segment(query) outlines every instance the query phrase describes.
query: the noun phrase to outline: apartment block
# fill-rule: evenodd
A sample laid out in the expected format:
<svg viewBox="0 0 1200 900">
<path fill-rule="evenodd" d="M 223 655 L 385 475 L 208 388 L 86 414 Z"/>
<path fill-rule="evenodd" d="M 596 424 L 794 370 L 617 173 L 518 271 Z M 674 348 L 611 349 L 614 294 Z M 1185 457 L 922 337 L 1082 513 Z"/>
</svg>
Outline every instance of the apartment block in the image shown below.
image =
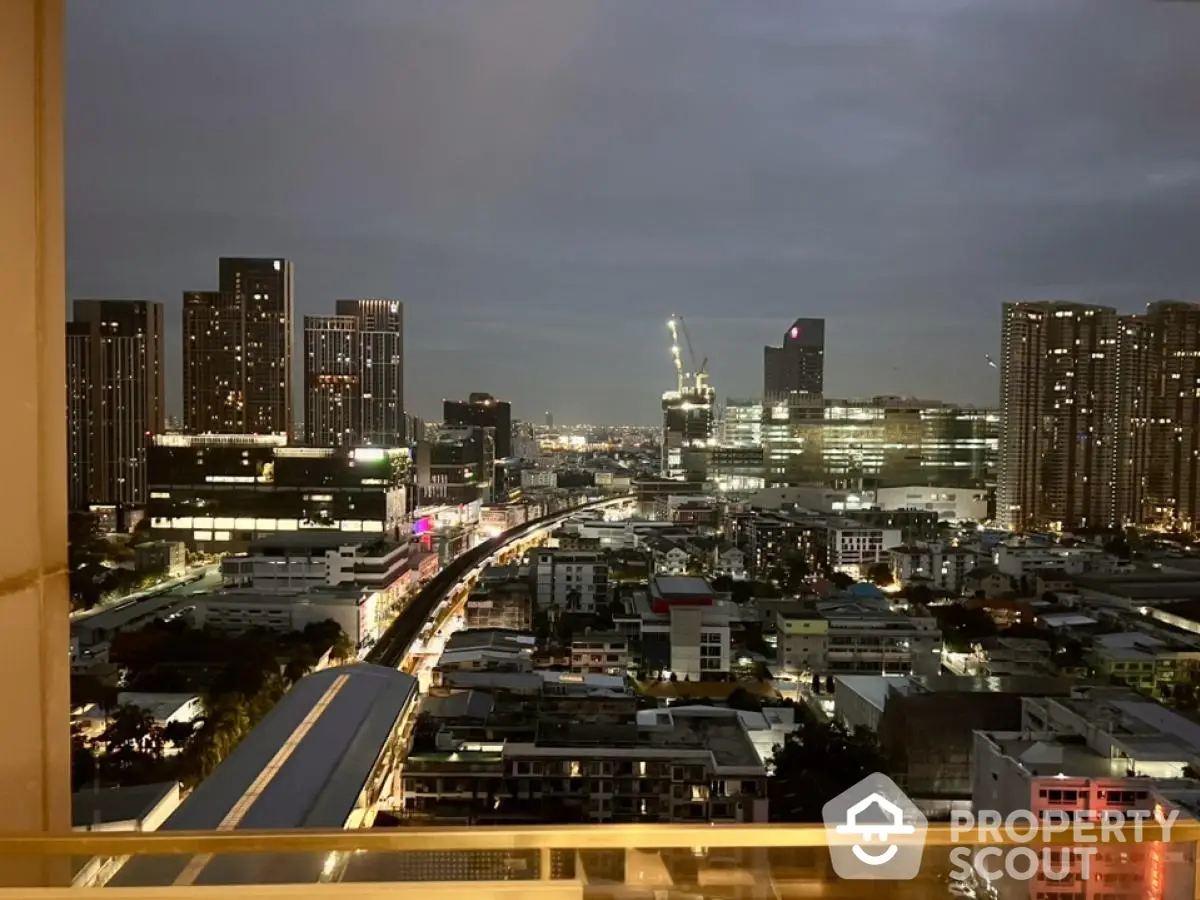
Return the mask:
<svg viewBox="0 0 1200 900">
<path fill-rule="evenodd" d="M 703 822 L 734 823 L 767 821 L 767 770 L 736 710 L 649 710 L 622 724 L 591 724 L 559 721 L 540 724 L 534 740 L 496 743 L 459 742 L 449 748 L 414 748 L 404 766 L 399 800 L 406 815 L 439 823 L 494 824 L 509 822 Z"/>
<path fill-rule="evenodd" d="M 920 580 L 931 587 L 942 589 L 960 595 L 965 589 L 967 575 L 975 568 L 978 557 L 976 553 L 966 548 L 934 543 L 914 546 L 904 545 L 893 547 L 888 553 L 893 576 L 901 585 L 909 585 Z"/>
<path fill-rule="evenodd" d="M 777 615 L 777 665 L 792 675 L 813 674 L 822 676 L 848 674 L 934 675 L 940 671 L 941 634 L 932 615 L 922 608 L 899 609 L 868 585 L 857 585 L 851 591 L 830 599 L 813 601 L 800 608 L 781 609 Z"/>
<path fill-rule="evenodd" d="M 145 504 L 147 497 L 147 445 L 150 436 L 164 431 L 165 402 L 164 381 L 164 312 L 162 303 L 122 300 L 76 300 L 73 305 L 73 321 L 67 325 L 67 373 L 68 501 L 71 509 L 85 509 L 92 504 L 123 506 Z"/>
<path fill-rule="evenodd" d="M 570 612 L 592 612 L 609 602 L 608 564 L 603 553 L 547 549 L 534 550 L 532 563 L 537 605 L 541 610 L 553 607 Z"/>
<path fill-rule="evenodd" d="M 1001 387 L 1001 422 L 997 522 L 1010 530 L 1035 530 L 1040 528 L 1109 527 L 1117 522 L 1115 479 L 1118 435 L 1117 418 L 1118 318 L 1113 308 L 1060 302 L 1018 302 L 1004 305 L 1000 369 Z"/>
</svg>

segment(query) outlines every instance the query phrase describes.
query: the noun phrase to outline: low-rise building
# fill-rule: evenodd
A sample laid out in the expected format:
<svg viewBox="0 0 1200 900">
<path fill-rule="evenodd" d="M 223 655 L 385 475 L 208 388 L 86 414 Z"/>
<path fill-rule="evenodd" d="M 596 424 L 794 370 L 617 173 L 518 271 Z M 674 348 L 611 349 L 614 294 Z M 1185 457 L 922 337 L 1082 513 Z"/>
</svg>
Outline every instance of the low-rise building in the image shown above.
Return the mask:
<svg viewBox="0 0 1200 900">
<path fill-rule="evenodd" d="M 983 521 L 989 518 L 987 491 L 979 488 L 952 488 L 923 485 L 908 485 L 878 488 L 875 493 L 876 504 L 883 510 L 900 510 L 909 509 L 935 512 L 939 521 Z"/>
<path fill-rule="evenodd" d="M 522 489 L 546 488 L 553 489 L 558 487 L 558 477 L 557 472 L 551 469 L 522 469 L 520 476 Z"/>
<path fill-rule="evenodd" d="M 629 613 L 613 617 L 617 630 L 637 640 L 642 658 L 642 666 L 649 672 L 668 673 L 680 680 L 700 681 L 720 676 L 729 671 L 731 663 L 731 622 L 740 620 L 740 612 L 734 604 L 718 599 L 706 579 L 690 576 L 659 576 L 651 579 L 648 591 L 635 593 Z"/>
<path fill-rule="evenodd" d="M 921 608 L 902 609 L 891 605 L 872 585 L 857 585 L 848 592 L 825 600 L 814 600 L 801 609 L 779 610 L 777 625 L 777 662 L 781 669 L 791 675 L 813 674 L 821 676 L 848 674 L 936 674 L 940 669 L 941 634 L 934 618 Z"/>
<path fill-rule="evenodd" d="M 546 722 L 532 741 L 492 743 L 463 742 L 450 747 L 415 751 L 408 756 L 401 776 L 403 810 L 410 815 L 442 823 L 494 824 L 517 821 L 650 822 L 767 822 L 767 770 L 736 710 L 654 710 L 651 715 L 620 725 Z"/>
<path fill-rule="evenodd" d="M 1037 571 L 1045 569 L 1056 569 L 1071 575 L 1090 573 L 1104 574 L 1117 570 L 1122 565 L 1118 559 L 1095 545 L 1078 545 L 1069 546 L 1024 540 L 1014 538 L 998 544 L 993 551 L 994 566 L 997 570 L 1018 582 L 1024 581 L 1028 590 L 1032 590 Z"/>
<path fill-rule="evenodd" d="M 1011 591 L 1013 586 L 1012 579 L 991 566 L 977 566 L 965 574 L 963 588 L 965 594 L 972 595 L 981 592 L 986 597 L 995 597 Z"/>
<path fill-rule="evenodd" d="M 253 542 L 247 553 L 224 558 L 221 564 L 222 586 L 237 591 L 293 593 L 319 587 L 354 589 L 376 595 L 376 601 L 386 610 L 394 611 L 411 593 L 422 579 L 421 570 L 413 568 L 425 560 L 416 556 L 416 544 L 378 536 L 325 531 L 282 533 Z"/>
<path fill-rule="evenodd" d="M 1099 677 L 1124 684 L 1160 698 L 1170 697 L 1178 684 L 1195 682 L 1200 674 L 1200 647 L 1180 642 L 1170 642 L 1141 632 L 1119 632 L 1094 636 L 1086 658 Z"/>
<path fill-rule="evenodd" d="M 431 685 L 441 686 L 452 680 L 455 672 L 533 673 L 533 655 L 536 649 L 536 639 L 533 635 L 511 630 L 489 629 L 470 629 L 457 632 L 449 638 L 432 672 Z"/>
<path fill-rule="evenodd" d="M 745 554 L 738 548 L 731 545 L 719 543 L 713 547 L 711 567 L 714 575 L 726 575 L 736 580 L 746 578 Z"/>
<path fill-rule="evenodd" d="M 645 547 L 652 555 L 655 574 L 661 575 L 685 575 L 694 568 L 695 562 L 692 555 L 686 548 L 666 537 L 656 537 L 646 540 Z"/>
<path fill-rule="evenodd" d="M 184 575 L 187 569 L 187 554 L 186 545 L 181 541 L 149 541 L 133 545 L 135 571 L 141 574 L 160 575 L 175 578 Z"/>
<path fill-rule="evenodd" d="M 971 771 L 975 730 L 1015 730 L 1021 727 L 1022 697 L 1068 697 L 1073 684 L 1067 679 L 1047 677 L 979 678 L 940 674 L 928 676 L 889 677 L 865 675 L 836 676 L 833 708 L 836 719 L 852 730 L 861 726 L 875 734 L 895 779 L 928 813 L 945 813 L 947 806 L 969 800 L 973 789 Z"/>
<path fill-rule="evenodd" d="M 972 551 L 962 548 L 935 543 L 918 545 L 903 545 L 890 549 L 889 554 L 891 567 L 895 580 L 902 585 L 908 585 L 919 579 L 931 587 L 935 587 L 955 594 L 961 594 L 965 588 L 967 574 L 975 568 L 976 556 Z"/>
<path fill-rule="evenodd" d="M 533 612 L 533 595 L 527 581 L 514 581 L 478 588 L 472 592 L 465 603 L 464 614 L 467 629 L 498 628 L 526 631 L 532 628 Z"/>
<path fill-rule="evenodd" d="M 867 577 L 872 566 L 880 562 L 887 562 L 890 549 L 903 543 L 901 533 L 898 529 L 885 529 L 847 519 L 829 520 L 825 532 L 824 554 L 828 565 L 833 571 L 840 572 L 859 578 Z"/>
<path fill-rule="evenodd" d="M 973 802 L 976 809 L 995 810 L 1002 818 L 1013 812 L 1028 811 L 1039 817 L 1051 812 L 1076 819 L 1097 820 L 1109 812 L 1151 814 L 1156 808 L 1162 816 L 1177 807 L 1173 797 L 1195 798 L 1200 783 L 1189 776 L 1200 763 L 1200 725 L 1120 687 L 1077 688 L 1070 697 L 1023 698 L 1021 730 L 974 732 Z M 1114 886 L 1119 897 L 1193 897 L 1196 863 L 1191 854 L 1130 853 L 1124 844 L 1101 844 L 1090 860 L 1089 882 Z M 1012 889 L 1012 896 L 1059 892 L 1062 883 L 1037 872 L 1033 881 L 994 884 L 993 890 Z"/>
<path fill-rule="evenodd" d="M 589 632 L 571 642 L 571 672 L 582 674 L 603 674 L 622 675 L 628 671 L 631 661 L 631 652 L 630 641 L 627 635 L 616 632 Z"/>
<path fill-rule="evenodd" d="M 569 551 L 543 548 L 533 551 L 533 575 L 538 607 L 542 609 L 553 607 L 572 612 L 592 612 L 609 602 L 608 563 L 601 552 Z"/>
<path fill-rule="evenodd" d="M 380 612 L 384 609 L 378 591 L 323 586 L 293 591 L 272 591 L 222 590 L 189 598 L 195 607 L 195 618 L 198 626 L 234 632 L 242 632 L 256 628 L 282 632 L 301 631 L 308 625 L 330 620 L 336 622 L 355 645 L 360 654 L 373 646 L 390 618 Z"/>
</svg>

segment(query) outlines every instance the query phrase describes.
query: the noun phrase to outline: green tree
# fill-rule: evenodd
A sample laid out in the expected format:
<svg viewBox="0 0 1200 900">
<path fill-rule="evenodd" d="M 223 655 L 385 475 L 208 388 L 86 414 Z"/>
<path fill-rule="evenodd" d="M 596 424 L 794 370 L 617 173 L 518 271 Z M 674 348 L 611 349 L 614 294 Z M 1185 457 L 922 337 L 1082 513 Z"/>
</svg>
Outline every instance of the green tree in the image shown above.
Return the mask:
<svg viewBox="0 0 1200 900">
<path fill-rule="evenodd" d="M 968 652 L 974 643 L 996 634 L 997 630 L 991 617 L 983 610 L 969 608 L 959 602 L 936 608 L 935 613 L 943 638 L 943 643 L 947 649 L 956 652 Z"/>
<path fill-rule="evenodd" d="M 831 572 L 828 579 L 832 584 L 840 590 L 847 590 L 855 584 L 855 580 L 851 577 L 842 572 Z"/>
<path fill-rule="evenodd" d="M 823 805 L 873 772 L 887 772 L 887 764 L 871 734 L 862 728 L 850 733 L 838 723 L 820 723 L 805 706 L 797 706 L 798 727 L 775 753 L 773 760 L 775 775 L 769 782 L 770 816 L 773 821 L 792 822 L 821 822 Z"/>
<path fill-rule="evenodd" d="M 907 598 L 911 604 L 922 606 L 928 606 L 934 601 L 935 597 L 931 588 L 927 585 L 923 583 L 917 583 L 912 585 L 907 589 L 906 594 Z"/>
<path fill-rule="evenodd" d="M 892 571 L 890 565 L 886 562 L 881 561 L 873 564 L 869 567 L 868 574 L 869 580 L 876 585 L 882 587 L 890 586 L 894 581 Z"/>
<path fill-rule="evenodd" d="M 732 709 L 754 712 L 761 711 L 763 704 L 762 700 L 745 689 L 741 687 L 736 687 L 728 696 L 725 702 L 728 707 Z"/>
</svg>

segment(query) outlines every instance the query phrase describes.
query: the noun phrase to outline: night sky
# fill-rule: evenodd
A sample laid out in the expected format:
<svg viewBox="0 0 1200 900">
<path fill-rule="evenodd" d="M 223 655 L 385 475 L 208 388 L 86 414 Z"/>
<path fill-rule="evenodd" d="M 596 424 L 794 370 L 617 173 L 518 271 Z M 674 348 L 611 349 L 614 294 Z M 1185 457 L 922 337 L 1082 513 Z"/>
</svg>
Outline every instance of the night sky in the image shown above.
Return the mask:
<svg viewBox="0 0 1200 900">
<path fill-rule="evenodd" d="M 777 343 L 795 316 L 827 317 L 827 393 L 837 396 L 901 393 L 994 404 L 1000 303 L 1009 299 L 1086 299 L 1135 312 L 1149 299 L 1200 297 L 1200 6 L 1136 0 L 346 0 L 68 0 L 68 294 L 161 300 L 167 304 L 170 411 L 179 410 L 179 309 L 182 290 L 215 288 L 218 255 L 286 255 L 296 264 L 297 315 L 331 313 L 336 297 L 386 296 L 407 303 L 407 407 L 417 414 L 440 418 L 440 398 L 483 389 L 513 402 L 514 416 L 539 420 L 548 408 L 560 422 L 655 422 L 659 393 L 674 384 L 664 320 L 681 312 L 723 398 L 760 393 L 763 343 Z"/>
</svg>

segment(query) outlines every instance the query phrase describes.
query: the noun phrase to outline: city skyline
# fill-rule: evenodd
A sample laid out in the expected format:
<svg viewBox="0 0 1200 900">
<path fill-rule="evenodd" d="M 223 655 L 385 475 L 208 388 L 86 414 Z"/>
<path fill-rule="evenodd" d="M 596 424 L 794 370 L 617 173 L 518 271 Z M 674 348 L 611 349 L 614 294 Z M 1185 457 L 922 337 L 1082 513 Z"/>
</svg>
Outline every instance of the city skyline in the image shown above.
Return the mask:
<svg viewBox="0 0 1200 900">
<path fill-rule="evenodd" d="M 826 393 L 852 397 L 887 390 L 987 405 L 996 402 L 997 307 L 1006 300 L 1072 300 L 1138 311 L 1146 301 L 1193 296 L 1200 272 L 1182 240 L 1200 216 L 1192 150 L 1200 141 L 1189 84 L 1200 75 L 1190 36 L 1166 7 L 1116 9 L 1095 17 L 1092 2 L 920 3 L 905 11 L 883 6 L 868 19 L 833 5 L 767 8 L 700 3 L 604 6 L 588 3 L 322 5 L 296 1 L 300 9 L 273 4 L 71 4 L 68 13 L 69 295 L 135 297 L 167 303 L 167 357 L 178 360 L 178 292 L 207 283 L 216 256 L 276 254 L 297 262 L 296 317 L 318 314 L 339 296 L 395 296 L 408 307 L 410 411 L 434 419 L 440 399 L 486 387 L 529 419 L 550 408 L 559 421 L 656 421 L 659 394 L 673 379 L 661 329 L 672 311 L 686 317 L 721 395 L 753 395 L 761 383 L 761 349 L 798 315 L 827 318 Z M 296 53 L 264 55 L 255 36 L 268 30 Z M 171 366 L 166 394 L 178 397 L 178 371 Z"/>
</svg>

